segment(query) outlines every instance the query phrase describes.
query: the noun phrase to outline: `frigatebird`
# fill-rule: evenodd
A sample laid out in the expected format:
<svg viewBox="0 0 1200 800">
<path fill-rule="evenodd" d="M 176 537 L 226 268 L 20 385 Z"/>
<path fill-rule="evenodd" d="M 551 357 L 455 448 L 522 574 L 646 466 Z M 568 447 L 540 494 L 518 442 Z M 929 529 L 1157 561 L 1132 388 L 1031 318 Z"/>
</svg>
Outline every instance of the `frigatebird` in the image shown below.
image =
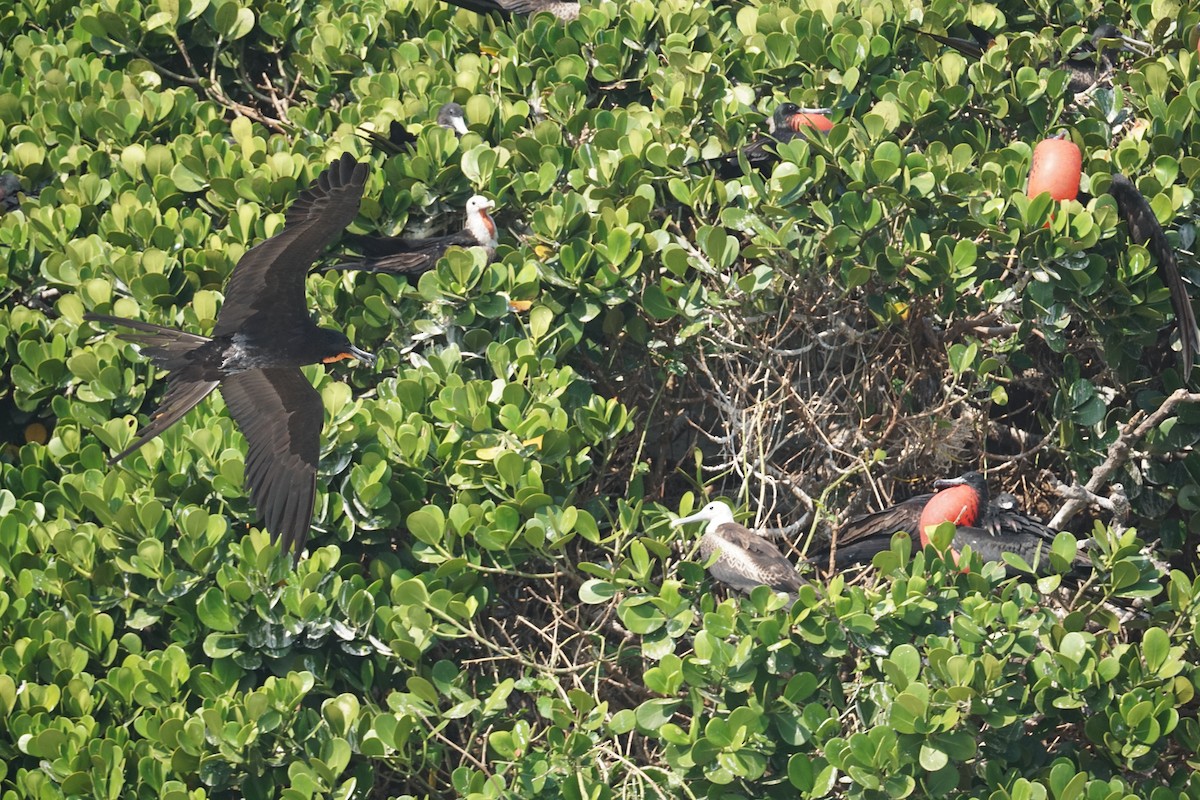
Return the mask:
<svg viewBox="0 0 1200 800">
<path fill-rule="evenodd" d="M 17 208 L 19 204 L 19 199 L 18 195 L 21 191 L 21 184 L 19 178 L 14 174 L 10 172 L 6 172 L 0 175 L 0 213 Z"/>
<path fill-rule="evenodd" d="M 406 276 L 412 284 L 423 273 L 433 268 L 448 248 L 455 246 L 462 247 L 481 246 L 487 250 L 489 261 L 494 255 L 498 242 L 496 224 L 487 211 L 495 206 L 494 202 L 480 195 L 476 195 L 467 200 L 465 227 L 457 233 L 424 239 L 413 239 L 355 234 L 345 234 L 346 244 L 363 253 L 361 257 L 344 259 L 326 268 L 341 271 L 355 270 Z"/>
<path fill-rule="evenodd" d="M 1140 55 L 1146 55 L 1141 48 L 1149 48 L 1149 43 L 1125 35 L 1119 28 L 1109 23 L 1102 23 L 1095 28 L 1088 42 L 1077 48 L 1055 67 L 1067 71 L 1069 75 L 1068 90 L 1074 93 L 1085 92 L 1113 69 L 1115 63 L 1108 51 L 1112 49 L 1108 43 L 1117 41 L 1116 50 L 1130 52 Z"/>
<path fill-rule="evenodd" d="M 391 155 L 395 155 L 414 145 L 417 141 L 417 136 L 413 134 L 400 122 L 394 120 L 390 123 L 388 136 L 363 128 L 358 129 L 358 134 L 371 143 L 374 148 Z M 465 111 L 462 106 L 456 102 L 449 102 L 441 106 L 436 117 L 437 126 L 453 131 L 458 138 L 468 133 Z"/>
<path fill-rule="evenodd" d="M 694 514 L 671 521 L 671 527 L 677 527 L 692 522 L 704 521 L 708 522 L 699 543 L 701 556 L 707 563 L 716 552 L 716 559 L 708 569 L 714 578 L 747 594 L 761 584 L 794 597 L 800 588 L 802 580 L 794 567 L 770 541 L 734 521 L 733 511 L 729 505 L 720 501 L 713 501 Z"/>
<path fill-rule="evenodd" d="M 1060 69 L 1069 72 L 1068 90 L 1075 94 L 1084 92 L 1113 69 L 1114 63 L 1108 52 L 1110 42 L 1117 42 L 1116 49 L 1143 54 L 1141 48 L 1149 47 L 1148 43 L 1125 35 L 1115 26 L 1109 23 L 1102 23 L 1095 28 L 1088 42 L 1076 48 L 1058 63 L 1041 63 L 1039 67 Z M 906 29 L 931 38 L 971 58 L 980 59 L 992 43 L 993 37 L 989 32 L 967 22 L 974 41 L 939 35 L 908 26 Z"/>
<path fill-rule="evenodd" d="M 933 531 L 941 524 L 951 522 L 957 527 L 948 551 L 956 565 L 960 552 L 967 546 L 985 562 L 1003 561 L 1003 553 L 1010 553 L 1020 557 L 1039 574 L 1049 574 L 1049 554 L 1055 534 L 1042 524 L 1029 519 L 1021 521 L 1012 520 L 1002 528 L 995 531 L 978 526 L 982 509 L 986 509 L 988 493 L 986 480 L 980 472 L 970 471 L 956 478 L 936 480 L 933 487 L 939 490 L 924 507 L 917 525 L 922 547 L 930 544 Z"/>
<path fill-rule="evenodd" d="M 1178 329 L 1181 347 L 1182 374 L 1185 382 L 1189 379 L 1195 356 L 1200 350 L 1200 333 L 1187 287 L 1179 271 L 1173 250 L 1150 205 L 1129 178 L 1120 174 L 1114 174 L 1108 190 L 1116 201 L 1119 210 L 1127 225 L 1130 239 L 1145 246 L 1157 262 L 1158 274 L 1168 290 Z"/>
<path fill-rule="evenodd" d="M 967 21 L 965 25 L 972 36 L 971 40 L 955 37 L 945 36 L 926 31 L 909 25 L 902 26 L 908 31 L 920 34 L 949 47 L 971 58 L 980 59 L 994 41 L 993 35 L 986 30 Z"/>
<path fill-rule="evenodd" d="M 754 170 L 761 171 L 777 162 L 779 157 L 774 148 L 777 144 L 787 142 L 799 136 L 801 132 L 813 127 L 813 116 L 827 114 L 831 109 L 807 109 L 790 102 L 784 102 L 777 107 L 768 122 L 768 133 L 758 137 L 737 151 L 697 162 L 704 165 L 715 165 L 718 176 L 727 179 L 742 175 L 741 157 Z"/>
<path fill-rule="evenodd" d="M 244 482 L 269 534 L 298 560 L 310 526 L 316 498 L 316 475 L 323 418 L 322 398 L 299 369 L 303 365 L 354 358 L 371 365 L 375 357 L 353 346 L 343 332 L 314 325 L 308 313 L 304 279 L 314 259 L 356 217 L 367 176 L 367 166 L 345 153 L 296 198 L 286 213 L 284 229 L 247 251 L 235 266 L 211 338 L 139 321 L 88 312 L 83 318 L 134 329 L 137 333 L 119 334 L 122 339 L 138 344 L 155 365 L 167 371 L 167 390 L 159 406 L 133 443 L 108 460 L 114 464 L 169 428 L 218 386 L 229 410 L 248 442 Z"/>
<path fill-rule="evenodd" d="M 945 521 L 955 522 L 963 533 L 963 543 L 955 538 L 955 549 L 961 549 L 962 544 L 972 543 L 972 549 L 989 558 L 973 541 L 978 530 L 988 538 L 986 553 L 999 544 L 1016 543 L 1019 547 L 1032 539 L 1048 544 L 1055 538 L 1055 532 L 1019 510 L 1014 496 L 1003 492 L 989 503 L 986 481 L 980 473 L 972 471 L 954 479 L 936 481 L 933 487 L 946 490 L 931 494 L 917 495 L 891 507 L 853 519 L 842 528 L 836 540 L 835 564 L 840 570 L 855 564 L 869 564 L 876 554 L 889 548 L 892 534 L 902 531 L 920 539 L 922 516 L 928 513 L 934 525 Z M 818 558 L 816 554 L 810 553 L 810 558 Z"/>
<path fill-rule="evenodd" d="M 496 13 L 508 20 L 513 14 L 530 15 L 540 12 L 547 12 L 564 22 L 576 20 L 579 16 L 581 7 L 579 2 L 569 2 L 562 0 L 445 0 L 453 5 L 482 14 Z"/>
</svg>

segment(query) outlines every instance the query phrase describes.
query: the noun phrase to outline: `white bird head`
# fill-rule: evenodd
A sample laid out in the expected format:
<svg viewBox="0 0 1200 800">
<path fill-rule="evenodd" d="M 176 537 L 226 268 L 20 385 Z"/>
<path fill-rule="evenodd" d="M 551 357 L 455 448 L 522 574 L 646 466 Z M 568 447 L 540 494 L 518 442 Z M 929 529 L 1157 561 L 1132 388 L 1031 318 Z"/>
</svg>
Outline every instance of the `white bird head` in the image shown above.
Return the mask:
<svg viewBox="0 0 1200 800">
<path fill-rule="evenodd" d="M 495 202 L 481 195 L 474 195 L 467 201 L 466 208 L 467 214 L 475 214 L 495 207 Z"/>
<path fill-rule="evenodd" d="M 677 527 L 690 522 L 707 521 L 706 532 L 712 531 L 721 525 L 734 522 L 734 514 L 732 508 L 726 503 L 722 501 L 712 501 L 699 511 L 689 516 L 676 519 L 670 522 L 672 527 Z"/>
<path fill-rule="evenodd" d="M 495 223 L 486 211 L 495 207 L 494 201 L 480 195 L 474 195 L 466 203 L 466 221 L 465 228 L 474 237 L 478 244 L 493 252 L 498 244 L 498 236 Z"/>
</svg>

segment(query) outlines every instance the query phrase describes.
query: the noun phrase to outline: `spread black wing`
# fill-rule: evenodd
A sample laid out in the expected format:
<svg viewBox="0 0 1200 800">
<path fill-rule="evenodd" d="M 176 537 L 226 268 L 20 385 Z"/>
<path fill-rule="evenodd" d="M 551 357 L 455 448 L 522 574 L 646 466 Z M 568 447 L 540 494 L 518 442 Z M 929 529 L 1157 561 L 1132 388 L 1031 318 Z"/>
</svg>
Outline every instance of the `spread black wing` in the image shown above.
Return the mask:
<svg viewBox="0 0 1200 800">
<path fill-rule="evenodd" d="M 1130 239 L 1145 246 L 1157 261 L 1158 273 L 1168 290 L 1178 329 L 1181 345 L 1182 372 L 1185 382 L 1189 377 L 1196 353 L 1200 351 L 1200 335 L 1187 286 L 1179 272 L 1174 252 L 1150 205 L 1129 179 L 1123 175 L 1114 174 L 1108 192 L 1115 198 L 1119 210 L 1127 223 Z"/>
<path fill-rule="evenodd" d="M 306 539 L 315 505 L 317 468 L 324 409 L 320 396 L 298 368 L 275 368 L 241 372 L 228 376 L 219 387 L 231 414 L 247 440 L 245 483 L 260 517 L 273 540 L 279 539 L 283 550 L 291 550 L 297 559 Z"/>
<path fill-rule="evenodd" d="M 336 239 L 357 214 L 367 175 L 367 165 L 358 163 L 349 153 L 344 155 L 321 173 L 313 184 L 302 192 L 287 210 L 284 230 L 246 252 L 233 271 L 213 333 L 214 337 L 243 332 L 250 336 L 278 334 L 309 318 L 304 292 L 305 276 L 317 255 Z"/>
</svg>

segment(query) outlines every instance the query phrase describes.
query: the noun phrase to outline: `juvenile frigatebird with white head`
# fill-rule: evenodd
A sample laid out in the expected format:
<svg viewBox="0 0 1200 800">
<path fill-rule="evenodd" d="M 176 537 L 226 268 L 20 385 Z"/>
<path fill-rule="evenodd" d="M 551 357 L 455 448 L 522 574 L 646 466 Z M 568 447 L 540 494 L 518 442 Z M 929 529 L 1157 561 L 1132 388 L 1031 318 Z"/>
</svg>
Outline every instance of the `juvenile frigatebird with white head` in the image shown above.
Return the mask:
<svg viewBox="0 0 1200 800">
<path fill-rule="evenodd" d="M 478 246 L 484 248 L 490 262 L 498 245 L 497 226 L 487 211 L 495 207 L 495 202 L 481 195 L 473 195 L 466 204 L 466 217 L 463 229 L 452 234 L 424 239 L 416 239 L 355 234 L 346 234 L 344 238 L 347 244 L 363 253 L 362 257 L 350 257 L 336 263 L 326 269 L 343 271 L 354 270 L 406 276 L 412 282 L 432 268 L 451 246 L 466 247 Z"/>
<path fill-rule="evenodd" d="M 794 567 L 770 541 L 735 521 L 732 507 L 721 501 L 712 501 L 695 514 L 673 520 L 670 526 L 677 527 L 692 522 L 707 522 L 700 540 L 700 553 L 706 564 L 716 552 L 716 559 L 708 569 L 716 579 L 746 593 L 750 593 L 756 586 L 765 585 L 794 597 L 800 588 L 802 580 Z"/>
</svg>

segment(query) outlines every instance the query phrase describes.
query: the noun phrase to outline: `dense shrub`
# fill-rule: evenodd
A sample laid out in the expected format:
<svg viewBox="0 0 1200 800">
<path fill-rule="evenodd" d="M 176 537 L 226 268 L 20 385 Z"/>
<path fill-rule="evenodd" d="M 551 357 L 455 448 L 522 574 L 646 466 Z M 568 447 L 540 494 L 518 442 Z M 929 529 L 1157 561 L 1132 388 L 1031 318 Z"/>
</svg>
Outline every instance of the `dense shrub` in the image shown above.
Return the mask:
<svg viewBox="0 0 1200 800">
<path fill-rule="evenodd" d="M 1171 307 L 1145 248 L 1128 241 L 1104 185 L 1113 170 L 1134 176 L 1182 253 L 1194 246 L 1200 139 L 1196 10 L 1169 3 L 1107 3 L 1105 16 L 1155 43 L 1155 57 L 1122 59 L 1111 83 L 1074 98 L 1053 62 L 1088 36 L 1091 3 L 985 4 L 770 1 L 757 5 L 636 0 L 590 4 L 565 28 L 547 14 L 502 21 L 429 0 L 316 3 L 21 0 L 0 8 L 0 169 L 18 176 L 25 196 L 0 219 L 0 436 L 0 785 L 5 797 L 778 797 L 1199 798 L 1200 579 L 1196 577 L 1200 412 L 1186 393 L 1153 415 L 1182 379 L 1163 328 Z M 278 228 L 294 195 L 345 150 L 373 163 L 356 232 L 455 227 L 471 193 L 496 198 L 503 240 L 495 262 L 455 249 L 414 287 L 386 276 L 313 272 L 306 288 L 317 318 L 381 357 L 377 368 L 306 367 L 326 406 L 318 502 L 309 555 L 294 568 L 257 526 L 242 480 L 246 446 L 217 395 L 117 468 L 105 464 L 161 398 L 162 380 L 133 347 L 82 321 L 89 310 L 209 332 L 234 263 Z M 667 517 L 720 494 L 748 506 L 753 524 L 782 527 L 792 555 L 823 542 L 839 522 L 972 465 L 1044 512 L 1060 508 L 1054 481 L 1085 483 L 1109 504 L 1066 521 L 1088 544 L 1093 576 L 1026 579 L 1018 563 L 958 570 L 898 537 L 865 576 L 816 576 L 792 608 L 764 587 L 743 598 L 713 586 Z M 695 163 L 747 142 L 781 99 L 833 107 L 834 129 L 781 146 L 775 169 L 725 181 Z M 1062 128 L 1083 149 L 1085 201 L 1059 205 L 1023 196 L 1032 143 Z M 959 30 L 967 18 L 1005 34 L 978 64 L 904 29 Z M 394 119 L 421 129 L 410 153 L 374 154 L 356 128 L 384 129 Z M 431 123 L 438 105 L 462 102 L 472 130 L 461 139 Z M 1054 545 L 1061 567 L 1076 548 L 1069 535 Z"/>
</svg>

